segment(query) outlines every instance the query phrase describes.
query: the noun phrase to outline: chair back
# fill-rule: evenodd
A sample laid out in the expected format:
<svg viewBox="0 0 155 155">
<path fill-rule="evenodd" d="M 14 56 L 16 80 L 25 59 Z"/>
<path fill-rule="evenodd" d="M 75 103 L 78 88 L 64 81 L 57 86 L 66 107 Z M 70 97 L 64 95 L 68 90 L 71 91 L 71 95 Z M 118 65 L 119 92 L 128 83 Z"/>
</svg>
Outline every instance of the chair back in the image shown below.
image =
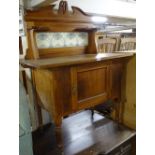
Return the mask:
<svg viewBox="0 0 155 155">
<path fill-rule="evenodd" d="M 116 39 L 109 38 L 99 37 L 97 40 L 97 47 L 98 53 L 110 53 L 115 51 L 116 45 Z"/>
<path fill-rule="evenodd" d="M 136 38 L 121 38 L 120 46 L 119 50 L 121 51 L 130 50 L 136 49 Z"/>
</svg>

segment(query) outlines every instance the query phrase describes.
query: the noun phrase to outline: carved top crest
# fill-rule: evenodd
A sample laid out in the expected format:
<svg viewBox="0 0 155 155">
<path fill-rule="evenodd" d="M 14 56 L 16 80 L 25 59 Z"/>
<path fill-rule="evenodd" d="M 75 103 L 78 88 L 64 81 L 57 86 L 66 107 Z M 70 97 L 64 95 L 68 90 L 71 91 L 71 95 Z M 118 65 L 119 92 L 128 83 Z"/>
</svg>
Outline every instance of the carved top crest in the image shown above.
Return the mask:
<svg viewBox="0 0 155 155">
<path fill-rule="evenodd" d="M 80 9 L 76 7 L 72 6 L 72 11 L 71 13 L 68 9 L 68 5 L 67 1 L 60 1 L 59 5 L 59 9 L 58 10 L 54 10 L 55 5 L 48 6 L 44 7 L 34 10 L 26 10 L 25 19 L 27 21 L 51 21 L 68 22 L 73 22 L 88 23 L 92 22 L 91 19 L 92 16 L 88 14 L 87 14 Z"/>
</svg>

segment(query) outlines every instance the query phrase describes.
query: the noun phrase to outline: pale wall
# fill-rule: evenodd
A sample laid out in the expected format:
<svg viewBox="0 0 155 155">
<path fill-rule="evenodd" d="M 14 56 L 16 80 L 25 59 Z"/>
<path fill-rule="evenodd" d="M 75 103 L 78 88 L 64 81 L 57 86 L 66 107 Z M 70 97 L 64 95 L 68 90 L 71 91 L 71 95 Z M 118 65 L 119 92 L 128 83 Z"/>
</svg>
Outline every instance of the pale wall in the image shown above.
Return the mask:
<svg viewBox="0 0 155 155">
<path fill-rule="evenodd" d="M 109 15 L 123 17 L 134 18 L 135 20 L 136 16 L 136 4 L 134 3 L 125 2 L 121 1 L 113 0 L 68 0 L 69 6 L 77 6 L 86 12 L 93 13 Z M 57 2 L 54 3 L 58 4 L 60 0 Z"/>
</svg>

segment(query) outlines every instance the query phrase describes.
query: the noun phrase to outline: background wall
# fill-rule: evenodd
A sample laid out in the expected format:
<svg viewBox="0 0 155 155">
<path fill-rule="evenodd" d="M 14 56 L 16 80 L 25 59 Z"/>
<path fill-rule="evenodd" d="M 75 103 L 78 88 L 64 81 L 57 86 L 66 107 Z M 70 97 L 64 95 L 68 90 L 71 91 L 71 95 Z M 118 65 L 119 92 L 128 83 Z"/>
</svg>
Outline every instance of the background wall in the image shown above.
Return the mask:
<svg viewBox="0 0 155 155">
<path fill-rule="evenodd" d="M 101 14 L 109 15 L 114 16 L 124 17 L 131 18 L 136 18 L 136 7 L 135 3 L 131 3 L 122 1 L 114 0 L 82 0 L 82 3 L 81 0 L 68 0 L 69 7 L 70 6 L 77 6 L 86 12 Z M 58 4 L 60 0 L 56 2 L 53 4 Z"/>
</svg>

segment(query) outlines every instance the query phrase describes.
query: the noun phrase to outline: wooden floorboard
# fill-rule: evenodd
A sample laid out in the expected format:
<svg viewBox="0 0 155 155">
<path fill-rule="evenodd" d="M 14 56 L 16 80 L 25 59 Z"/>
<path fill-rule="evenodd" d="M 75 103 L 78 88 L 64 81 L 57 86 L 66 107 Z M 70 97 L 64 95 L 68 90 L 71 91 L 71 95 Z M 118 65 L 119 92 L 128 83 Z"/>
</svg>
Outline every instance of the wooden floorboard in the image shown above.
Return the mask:
<svg viewBox="0 0 155 155">
<path fill-rule="evenodd" d="M 88 109 L 87 111 L 81 112 L 79 113 L 64 119 L 63 122 L 62 126 L 63 142 L 64 145 L 63 150 L 63 154 L 66 155 L 96 155 L 100 153 L 101 152 L 105 152 L 105 153 L 114 149 L 119 145 L 129 139 L 135 136 L 135 131 L 132 130 L 116 123 L 96 113 L 95 114 L 93 119 L 92 120 L 91 113 Z M 62 154 L 62 150 L 56 147 L 56 140 L 54 130 L 54 124 L 50 124 L 45 127 L 46 128 L 41 129 L 34 133 L 33 134 L 34 155 L 60 155 Z"/>
</svg>

